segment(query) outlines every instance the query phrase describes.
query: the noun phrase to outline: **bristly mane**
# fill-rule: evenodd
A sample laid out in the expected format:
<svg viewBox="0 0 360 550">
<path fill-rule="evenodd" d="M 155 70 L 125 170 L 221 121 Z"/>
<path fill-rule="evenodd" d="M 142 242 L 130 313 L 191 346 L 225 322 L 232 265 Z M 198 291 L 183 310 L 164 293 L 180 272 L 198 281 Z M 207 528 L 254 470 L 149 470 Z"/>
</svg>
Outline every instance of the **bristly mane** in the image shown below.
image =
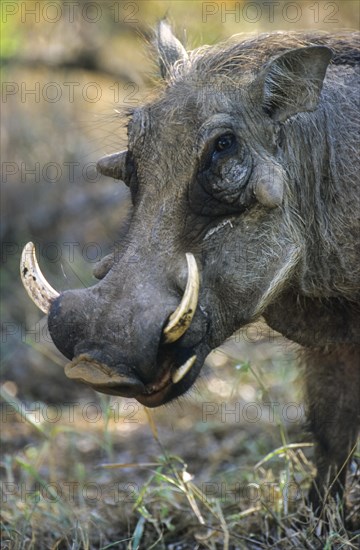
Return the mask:
<svg viewBox="0 0 360 550">
<path fill-rule="evenodd" d="M 208 75 L 212 73 L 225 73 L 244 66 L 247 70 L 257 70 L 267 62 L 269 58 L 274 57 L 288 50 L 313 45 L 319 45 L 328 46 L 333 52 L 332 64 L 356 66 L 360 65 L 360 37 L 358 32 L 329 34 L 325 32 L 307 33 L 297 31 L 293 32 L 279 32 L 263 33 L 256 36 L 239 34 L 222 43 L 211 46 L 203 46 L 189 53 L 189 61 L 182 60 L 175 64 L 170 79 L 175 80 L 187 74 L 188 70 L 202 73 Z"/>
</svg>

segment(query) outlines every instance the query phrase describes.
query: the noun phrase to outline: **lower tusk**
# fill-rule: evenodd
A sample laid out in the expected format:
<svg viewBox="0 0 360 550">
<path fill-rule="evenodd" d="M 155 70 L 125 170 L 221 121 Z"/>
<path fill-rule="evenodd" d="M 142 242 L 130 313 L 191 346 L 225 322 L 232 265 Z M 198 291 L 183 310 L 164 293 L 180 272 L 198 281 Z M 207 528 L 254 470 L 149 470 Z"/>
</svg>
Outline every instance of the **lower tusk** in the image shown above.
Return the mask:
<svg viewBox="0 0 360 550">
<path fill-rule="evenodd" d="M 165 343 L 171 343 L 176 341 L 184 334 L 191 324 L 198 303 L 199 285 L 199 273 L 195 258 L 192 253 L 187 253 L 186 256 L 188 268 L 188 277 L 184 295 L 178 308 L 172 313 L 166 326 L 163 331 Z"/>
<path fill-rule="evenodd" d="M 37 307 L 46 314 L 49 312 L 52 301 L 58 297 L 59 293 L 52 288 L 43 275 L 38 264 L 36 257 L 34 244 L 30 242 L 25 245 L 21 256 L 20 269 L 21 278 L 24 286 L 28 294 Z"/>
<path fill-rule="evenodd" d="M 172 377 L 172 381 L 175 385 L 176 384 L 184 378 L 184 377 L 190 370 L 193 366 L 196 360 L 196 355 L 195 355 L 190 358 L 179 368 L 173 373 Z"/>
</svg>

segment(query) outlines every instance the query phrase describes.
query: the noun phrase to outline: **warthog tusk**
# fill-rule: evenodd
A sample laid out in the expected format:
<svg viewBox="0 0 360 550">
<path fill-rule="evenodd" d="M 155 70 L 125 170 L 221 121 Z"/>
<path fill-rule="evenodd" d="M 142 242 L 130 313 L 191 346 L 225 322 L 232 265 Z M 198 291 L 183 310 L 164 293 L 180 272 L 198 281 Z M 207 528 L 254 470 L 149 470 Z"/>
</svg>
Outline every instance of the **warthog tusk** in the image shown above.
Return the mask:
<svg viewBox="0 0 360 550">
<path fill-rule="evenodd" d="M 195 258 L 192 253 L 186 253 L 187 264 L 188 268 L 188 275 L 187 282 L 184 294 L 180 304 L 176 310 L 171 315 L 168 322 L 163 331 L 165 343 L 171 343 L 176 341 L 184 334 L 191 324 L 198 303 L 199 285 L 199 273 Z"/>
<path fill-rule="evenodd" d="M 59 293 L 52 288 L 43 275 L 40 269 L 36 257 L 35 248 L 34 243 L 30 242 L 25 245 L 21 256 L 20 269 L 21 278 L 24 286 L 28 294 L 34 303 L 46 314 L 49 312 L 50 306 L 53 300 L 59 296 Z"/>
<path fill-rule="evenodd" d="M 193 366 L 196 360 L 196 355 L 195 355 L 190 358 L 179 368 L 172 374 L 172 382 L 175 384 L 179 382 L 190 370 Z"/>
</svg>

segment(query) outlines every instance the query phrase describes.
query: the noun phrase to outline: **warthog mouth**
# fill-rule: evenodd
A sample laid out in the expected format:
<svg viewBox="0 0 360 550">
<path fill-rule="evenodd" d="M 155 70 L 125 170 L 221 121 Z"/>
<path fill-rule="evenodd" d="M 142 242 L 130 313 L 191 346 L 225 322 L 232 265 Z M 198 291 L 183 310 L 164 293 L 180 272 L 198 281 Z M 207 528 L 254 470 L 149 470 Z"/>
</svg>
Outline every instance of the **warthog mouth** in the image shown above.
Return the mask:
<svg viewBox="0 0 360 550">
<path fill-rule="evenodd" d="M 129 371 L 125 374 L 114 368 L 93 359 L 90 354 L 82 353 L 65 366 L 65 373 L 67 377 L 89 385 L 95 390 L 112 395 L 118 395 L 126 397 L 133 397 L 142 404 L 148 407 L 156 407 L 164 403 L 169 393 L 174 385 L 179 383 L 188 373 L 194 365 L 196 361 L 196 355 L 192 355 L 178 368 L 174 362 L 168 358 L 162 363 L 161 373 L 156 381 L 145 384 L 137 378 L 136 373 Z"/>
<path fill-rule="evenodd" d="M 173 362 L 166 361 L 163 365 L 160 376 L 153 382 L 145 384 L 138 379 L 133 373 L 123 374 L 117 370 L 95 360 L 88 354 L 85 353 L 78 356 L 65 366 L 65 373 L 68 378 L 82 382 L 103 393 L 134 398 L 142 404 L 148 407 L 156 407 L 167 401 L 167 398 L 173 386 L 181 381 L 191 369 L 194 365 L 196 361 L 196 355 L 192 355 L 180 367 L 176 367 Z"/>
</svg>

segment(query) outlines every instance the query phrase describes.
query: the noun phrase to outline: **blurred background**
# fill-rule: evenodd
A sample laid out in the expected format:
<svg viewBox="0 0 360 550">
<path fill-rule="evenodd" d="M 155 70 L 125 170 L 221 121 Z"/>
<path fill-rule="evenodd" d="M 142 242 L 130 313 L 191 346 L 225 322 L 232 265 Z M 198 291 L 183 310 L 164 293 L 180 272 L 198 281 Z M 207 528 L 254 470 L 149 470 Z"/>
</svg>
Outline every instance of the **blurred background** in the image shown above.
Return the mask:
<svg viewBox="0 0 360 550">
<path fill-rule="evenodd" d="M 3 401 L 9 405 L 4 434 L 5 456 L 13 479 L 20 479 L 19 458 L 27 464 L 39 464 L 40 446 L 38 428 L 10 413 L 12 403 L 31 412 L 36 402 L 50 407 L 60 403 L 96 403 L 106 411 L 117 402 L 123 416 L 127 410 L 123 400 L 103 398 L 91 390 L 67 380 L 63 373 L 64 359 L 50 342 L 44 318 L 27 296 L 19 279 L 19 263 L 22 246 L 31 239 L 36 245 L 40 265 L 50 283 L 60 290 L 95 284 L 92 270 L 96 262 L 119 243 L 130 205 L 128 192 L 123 184 L 96 174 L 95 163 L 103 155 L 126 147 L 126 131 L 118 114 L 126 107 L 140 105 L 160 75 L 152 44 L 155 23 L 166 15 L 177 35 L 188 49 L 224 40 L 236 33 L 299 29 L 328 30 L 343 28 L 359 29 L 359 2 L 352 0 L 329 2 L 240 1 L 234 2 L 168 1 L 52 1 L 1 2 L 1 234 L 2 246 L 1 285 L 2 354 L 1 367 Z M 244 464 L 256 450 L 256 456 L 284 441 L 284 436 L 274 419 L 244 424 L 234 440 L 232 425 L 238 417 L 225 424 L 218 413 L 205 425 L 203 421 L 203 401 L 215 403 L 219 414 L 221 403 L 252 403 L 270 399 L 279 403 L 301 402 L 293 382 L 296 376 L 294 347 L 260 325 L 251 330 L 240 333 L 208 359 L 206 377 L 183 403 L 154 413 L 167 446 L 191 463 L 191 471 L 206 476 L 225 469 L 242 444 Z M 149 445 L 140 451 L 141 459 L 149 462 L 151 453 L 158 453 L 158 444 L 142 408 L 135 404 L 137 423 L 113 426 L 112 459 L 120 462 L 139 461 L 139 440 Z M 80 421 L 76 442 L 64 438 L 53 443 L 71 451 L 74 462 L 92 465 L 110 452 L 103 435 L 110 429 L 106 415 L 95 425 Z M 204 460 L 211 455 L 218 457 L 203 470 Z M 298 429 L 292 420 L 284 422 L 290 431 Z M 51 470 L 42 463 L 45 479 Z M 136 482 L 142 478 L 133 473 Z"/>
</svg>

